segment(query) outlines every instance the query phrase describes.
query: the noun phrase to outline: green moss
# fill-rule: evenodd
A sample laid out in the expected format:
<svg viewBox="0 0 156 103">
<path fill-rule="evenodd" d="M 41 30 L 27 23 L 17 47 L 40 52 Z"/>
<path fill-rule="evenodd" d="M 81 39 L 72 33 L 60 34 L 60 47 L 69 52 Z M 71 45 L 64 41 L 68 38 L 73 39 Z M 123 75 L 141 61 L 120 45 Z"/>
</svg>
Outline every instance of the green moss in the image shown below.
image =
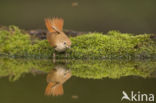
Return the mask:
<svg viewBox="0 0 156 103">
<path fill-rule="evenodd" d="M 156 56 L 156 47 L 154 42 L 148 38 L 151 36 L 148 34 L 134 36 L 130 34 L 126 34 L 114 31 L 110 31 L 109 33 L 105 35 L 97 33 L 92 33 L 76 37 L 77 38 L 71 38 L 73 44 L 72 49 L 73 50 L 69 51 L 74 58 L 137 58 L 152 57 Z"/>
<path fill-rule="evenodd" d="M 68 58 L 79 58 L 83 59 L 88 58 L 92 59 L 97 58 L 102 58 L 100 59 L 107 58 L 126 58 L 130 59 L 135 58 L 155 58 L 156 56 L 156 42 L 152 41 L 150 38 L 150 34 L 146 34 L 133 36 L 132 34 L 122 33 L 115 31 L 111 31 L 106 34 L 96 33 L 91 33 L 75 37 L 71 37 L 72 44 L 72 48 L 66 51 L 69 55 Z M 54 50 L 49 45 L 47 41 L 48 40 L 35 40 L 34 39 L 33 44 L 31 38 L 28 34 L 21 32 L 21 31 L 18 27 L 14 26 L 10 26 L 8 30 L 3 30 L 5 29 L 0 30 L 0 54 L 3 55 L 11 56 L 16 57 L 45 58 L 51 58 L 52 54 Z M 63 54 L 57 54 L 57 58 L 63 58 L 66 56 Z"/>
<path fill-rule="evenodd" d="M 64 62 L 66 61 L 59 61 L 55 64 L 53 64 L 51 60 L 41 59 L 22 59 L 0 58 L 0 77 L 4 77 L 8 76 L 9 78 L 9 80 L 13 81 L 17 80 L 25 75 L 25 74 L 30 73 L 34 74 L 43 73 L 47 73 L 56 66 L 62 64 L 60 65 L 64 65 L 66 68 L 71 69 L 72 75 L 77 77 L 84 78 L 94 79 L 111 78 L 115 79 L 126 76 L 137 76 L 145 78 L 150 77 L 153 72 L 156 71 L 156 62 L 154 61 L 123 61 L 109 60 L 99 61 L 97 60 L 93 61 L 91 60 L 87 61 L 77 60 L 73 60 L 67 61 L 67 63 Z"/>
<path fill-rule="evenodd" d="M 50 57 L 53 51 L 53 50 L 49 45 L 47 41 L 48 40 L 43 40 L 41 41 L 37 40 L 33 40 L 33 44 L 30 36 L 30 35 L 27 34 L 22 32 L 18 27 L 14 26 L 10 26 L 9 29 L 10 30 L 0 30 L 0 54 L 2 55 L 14 57 L 22 57 L 39 58 L 45 58 Z"/>
</svg>

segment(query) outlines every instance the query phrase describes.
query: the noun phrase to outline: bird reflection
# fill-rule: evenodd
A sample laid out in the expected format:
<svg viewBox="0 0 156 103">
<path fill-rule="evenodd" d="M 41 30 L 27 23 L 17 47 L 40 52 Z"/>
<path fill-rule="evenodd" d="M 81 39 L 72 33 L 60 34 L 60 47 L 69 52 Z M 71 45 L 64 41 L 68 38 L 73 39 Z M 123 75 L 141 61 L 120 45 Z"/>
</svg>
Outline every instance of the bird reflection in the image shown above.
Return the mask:
<svg viewBox="0 0 156 103">
<path fill-rule="evenodd" d="M 53 69 L 49 72 L 47 76 L 47 80 L 48 84 L 45 90 L 45 95 L 50 96 L 57 96 L 62 95 L 64 94 L 63 85 L 71 76 L 71 71 L 65 68 L 66 67 L 62 65 L 58 65 L 53 68 L 55 69 Z"/>
</svg>

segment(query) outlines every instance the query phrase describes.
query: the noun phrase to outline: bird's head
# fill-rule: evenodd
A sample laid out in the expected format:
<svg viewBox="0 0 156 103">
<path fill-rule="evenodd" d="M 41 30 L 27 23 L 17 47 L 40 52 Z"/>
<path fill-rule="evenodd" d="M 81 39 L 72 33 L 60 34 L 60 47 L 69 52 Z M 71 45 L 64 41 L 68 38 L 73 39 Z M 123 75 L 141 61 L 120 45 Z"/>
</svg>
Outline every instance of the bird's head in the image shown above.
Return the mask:
<svg viewBox="0 0 156 103">
<path fill-rule="evenodd" d="M 68 40 L 64 40 L 63 43 L 63 45 L 67 48 L 71 48 L 71 42 L 68 38 Z"/>
</svg>

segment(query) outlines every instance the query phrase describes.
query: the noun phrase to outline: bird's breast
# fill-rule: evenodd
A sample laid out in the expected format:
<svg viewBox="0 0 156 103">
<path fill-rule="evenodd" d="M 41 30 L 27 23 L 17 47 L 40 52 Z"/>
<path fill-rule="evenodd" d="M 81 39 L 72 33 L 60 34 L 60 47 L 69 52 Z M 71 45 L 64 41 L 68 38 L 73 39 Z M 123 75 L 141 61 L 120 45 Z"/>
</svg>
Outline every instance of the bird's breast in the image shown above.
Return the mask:
<svg viewBox="0 0 156 103">
<path fill-rule="evenodd" d="M 56 48 L 54 49 L 59 52 L 64 52 L 66 50 L 66 46 L 65 46 L 61 44 L 57 44 Z"/>
</svg>

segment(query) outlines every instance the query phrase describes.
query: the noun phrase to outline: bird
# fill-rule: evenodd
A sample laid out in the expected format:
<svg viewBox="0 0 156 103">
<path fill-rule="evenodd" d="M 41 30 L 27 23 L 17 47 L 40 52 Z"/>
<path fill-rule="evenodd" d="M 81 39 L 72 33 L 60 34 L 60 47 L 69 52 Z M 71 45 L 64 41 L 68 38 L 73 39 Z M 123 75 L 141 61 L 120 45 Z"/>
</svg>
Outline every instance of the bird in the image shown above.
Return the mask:
<svg viewBox="0 0 156 103">
<path fill-rule="evenodd" d="M 61 65 L 58 65 L 53 68 L 55 69 L 53 69 L 49 72 L 47 76 L 47 80 L 48 84 L 45 90 L 45 95 L 48 96 L 60 96 L 64 94 L 63 85 L 71 76 L 71 72 L 70 70 L 65 68 L 65 67 Z"/>
<path fill-rule="evenodd" d="M 55 60 L 55 55 L 56 57 L 55 51 L 60 52 L 62 52 L 67 51 L 65 50 L 71 47 L 71 40 L 69 38 L 63 31 L 64 20 L 61 18 L 56 17 L 54 18 L 45 18 L 45 24 L 48 30 L 47 35 L 46 33 L 46 37 L 51 47 L 53 47 L 55 50 L 53 54 L 53 60 Z"/>
<path fill-rule="evenodd" d="M 123 93 L 123 97 L 122 97 L 121 101 L 124 99 L 126 99 L 130 101 L 130 99 L 125 91 L 121 92 Z"/>
</svg>

